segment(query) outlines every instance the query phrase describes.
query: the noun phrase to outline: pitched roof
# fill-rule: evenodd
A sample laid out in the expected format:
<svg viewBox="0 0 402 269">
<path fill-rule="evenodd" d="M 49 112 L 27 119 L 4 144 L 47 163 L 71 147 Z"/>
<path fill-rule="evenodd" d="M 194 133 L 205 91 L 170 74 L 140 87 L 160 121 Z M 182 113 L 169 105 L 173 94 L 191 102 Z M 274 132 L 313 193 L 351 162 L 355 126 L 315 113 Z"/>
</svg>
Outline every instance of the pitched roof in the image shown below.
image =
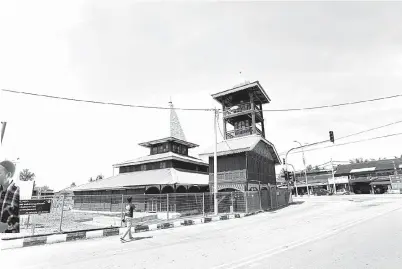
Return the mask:
<svg viewBox="0 0 402 269">
<path fill-rule="evenodd" d="M 400 158 L 398 159 L 392 159 L 373 161 L 362 163 L 352 164 L 342 165 L 338 165 L 336 170 L 335 175 L 343 175 L 352 173 L 365 172 L 372 172 L 386 170 L 393 170 L 394 168 L 394 162 L 397 169 L 402 163 L 402 159 Z"/>
<path fill-rule="evenodd" d="M 275 162 L 280 165 L 281 163 L 279 156 L 273 144 L 261 136 L 259 135 L 249 135 L 247 136 L 239 137 L 231 139 L 225 140 L 217 144 L 217 156 L 221 156 L 225 155 L 251 151 L 255 148 L 260 141 L 262 141 L 269 146 L 270 150 Z M 214 146 L 211 146 L 202 153 L 201 152 L 200 156 L 208 156 L 210 157 L 214 155 Z"/>
<path fill-rule="evenodd" d="M 232 88 L 212 95 L 213 98 L 219 102 L 221 102 L 221 101 L 224 96 L 248 89 L 254 90 L 260 100 L 265 104 L 265 103 L 269 103 L 271 101 L 267 94 L 261 85 L 260 85 L 259 81 L 254 81 L 256 82 L 248 82 L 244 84 L 236 86 Z"/>
<path fill-rule="evenodd" d="M 136 186 L 159 185 L 171 185 L 175 184 L 180 185 L 207 185 L 209 180 L 209 175 L 182 171 L 172 168 L 165 168 L 167 169 L 162 169 L 124 173 L 115 176 L 81 185 L 70 189 L 73 191 L 105 190 L 118 189 L 122 189 Z"/>
<path fill-rule="evenodd" d="M 188 142 L 187 142 L 176 111 L 173 106 L 173 104 L 170 100 L 169 105 L 170 109 L 169 134 L 166 138 L 153 140 L 151 141 L 145 142 L 138 144 L 141 146 L 147 147 L 151 147 L 153 145 L 158 144 L 169 141 L 173 141 L 187 146 L 191 148 L 195 147 L 199 146 L 198 145 Z"/>
<path fill-rule="evenodd" d="M 186 139 L 180 123 L 179 119 L 173 106 L 173 104 L 170 100 L 169 105 L 171 109 L 170 110 L 170 136 L 181 140 L 186 141 Z"/>
<path fill-rule="evenodd" d="M 169 160 L 176 160 L 193 163 L 195 164 L 208 165 L 208 164 L 204 162 L 200 159 L 194 157 L 181 155 L 173 152 L 167 152 L 165 153 L 143 156 L 136 159 L 123 162 L 116 164 L 113 165 L 115 168 L 128 165 L 136 165 L 154 162 Z"/>
<path fill-rule="evenodd" d="M 174 137 L 168 137 L 160 139 L 139 143 L 140 146 L 147 147 L 151 147 L 154 145 L 161 144 L 167 142 L 175 142 L 179 144 L 187 146 L 189 148 L 193 148 L 198 147 L 198 145 L 190 142 L 184 141 Z"/>
</svg>

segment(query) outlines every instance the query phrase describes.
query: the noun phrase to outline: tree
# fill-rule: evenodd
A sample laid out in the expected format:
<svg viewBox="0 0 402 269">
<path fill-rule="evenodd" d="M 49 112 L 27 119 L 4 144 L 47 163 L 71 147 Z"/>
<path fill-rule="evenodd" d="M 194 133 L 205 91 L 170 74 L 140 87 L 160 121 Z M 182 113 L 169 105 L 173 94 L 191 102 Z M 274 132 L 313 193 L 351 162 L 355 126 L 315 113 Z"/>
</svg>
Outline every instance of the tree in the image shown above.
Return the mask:
<svg viewBox="0 0 402 269">
<path fill-rule="evenodd" d="M 45 186 L 41 187 L 41 190 L 44 191 L 51 189 L 48 187 L 50 186 L 44 185 Z"/>
<path fill-rule="evenodd" d="M 94 181 L 92 177 L 89 179 L 89 182 L 93 182 Z"/>
<path fill-rule="evenodd" d="M 316 171 L 320 171 L 320 168 L 316 165 L 313 170 Z"/>
<path fill-rule="evenodd" d="M 355 158 L 350 160 L 351 165 L 352 164 L 363 163 L 364 161 L 364 159 L 360 157 L 361 158 Z"/>
<path fill-rule="evenodd" d="M 35 179 L 36 175 L 33 173 L 28 170 L 30 169 L 24 169 L 20 172 L 19 179 L 22 181 L 33 181 Z"/>
<path fill-rule="evenodd" d="M 312 165 L 308 165 L 306 168 L 307 171 L 312 171 L 313 169 Z"/>
<path fill-rule="evenodd" d="M 104 178 L 105 177 L 101 174 L 97 176 L 95 180 L 98 181 L 96 180 L 100 180 Z"/>
<path fill-rule="evenodd" d="M 70 186 L 71 187 L 76 187 L 76 186 L 75 182 L 72 182 Z"/>
</svg>

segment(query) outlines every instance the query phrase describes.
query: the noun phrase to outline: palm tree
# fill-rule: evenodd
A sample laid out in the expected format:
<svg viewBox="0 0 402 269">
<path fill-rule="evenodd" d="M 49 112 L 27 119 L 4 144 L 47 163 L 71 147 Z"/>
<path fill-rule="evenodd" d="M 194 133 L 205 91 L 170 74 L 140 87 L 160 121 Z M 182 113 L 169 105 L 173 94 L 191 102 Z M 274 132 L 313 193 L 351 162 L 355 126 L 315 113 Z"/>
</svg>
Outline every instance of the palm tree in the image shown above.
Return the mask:
<svg viewBox="0 0 402 269">
<path fill-rule="evenodd" d="M 28 170 L 30 169 L 23 169 L 20 173 L 19 177 L 21 181 L 33 181 L 35 179 L 36 175 L 33 173 Z"/>
</svg>

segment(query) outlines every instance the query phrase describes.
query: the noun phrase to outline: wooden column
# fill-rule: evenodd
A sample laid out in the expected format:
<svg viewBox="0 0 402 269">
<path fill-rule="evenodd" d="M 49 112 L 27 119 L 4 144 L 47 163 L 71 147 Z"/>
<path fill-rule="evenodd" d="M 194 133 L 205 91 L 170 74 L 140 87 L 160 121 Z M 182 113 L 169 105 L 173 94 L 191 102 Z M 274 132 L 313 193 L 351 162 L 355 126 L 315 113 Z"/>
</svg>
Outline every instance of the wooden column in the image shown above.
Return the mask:
<svg viewBox="0 0 402 269">
<path fill-rule="evenodd" d="M 262 118 L 262 130 L 263 136 L 265 139 L 265 123 L 263 114 L 262 103 L 260 105 L 261 116 Z"/>
<path fill-rule="evenodd" d="M 255 106 L 254 102 L 253 93 L 251 92 L 249 93 L 251 106 L 252 114 L 252 133 L 255 134 L 256 132 L 256 127 L 255 110 Z"/>
<path fill-rule="evenodd" d="M 226 123 L 225 114 L 224 110 L 225 112 L 225 106 L 226 105 L 222 104 L 222 109 L 223 113 L 222 111 L 223 118 L 222 116 L 223 120 L 223 130 L 224 140 L 228 139 L 227 138 L 227 133 L 226 126 L 227 128 Z"/>
</svg>

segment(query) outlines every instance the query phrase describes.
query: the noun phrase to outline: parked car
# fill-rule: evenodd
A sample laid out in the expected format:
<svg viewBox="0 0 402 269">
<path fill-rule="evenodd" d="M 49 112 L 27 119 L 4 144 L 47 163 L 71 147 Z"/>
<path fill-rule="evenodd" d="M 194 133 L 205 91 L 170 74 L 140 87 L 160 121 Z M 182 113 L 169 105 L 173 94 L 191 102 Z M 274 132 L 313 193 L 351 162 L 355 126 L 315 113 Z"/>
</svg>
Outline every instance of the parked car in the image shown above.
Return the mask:
<svg viewBox="0 0 402 269">
<path fill-rule="evenodd" d="M 328 191 L 324 189 L 318 189 L 313 192 L 315 194 L 313 195 L 321 196 L 325 195 L 329 195 L 329 191 Z"/>
</svg>

